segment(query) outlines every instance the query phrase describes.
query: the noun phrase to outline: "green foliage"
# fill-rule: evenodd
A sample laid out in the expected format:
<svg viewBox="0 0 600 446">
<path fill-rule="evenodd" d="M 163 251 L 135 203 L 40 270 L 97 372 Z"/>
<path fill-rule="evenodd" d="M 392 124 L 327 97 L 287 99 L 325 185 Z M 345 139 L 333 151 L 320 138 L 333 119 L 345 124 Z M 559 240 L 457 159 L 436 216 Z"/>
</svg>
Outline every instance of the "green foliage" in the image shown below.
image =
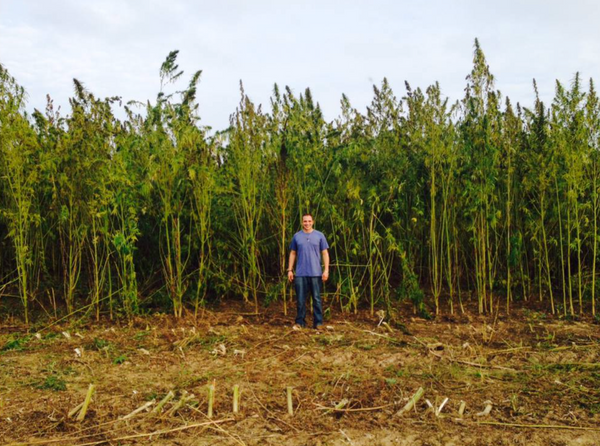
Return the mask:
<svg viewBox="0 0 600 446">
<path fill-rule="evenodd" d="M 263 301 L 263 307 L 267 307 L 281 298 L 281 286 L 276 283 L 267 286 L 266 292 Z"/>
<path fill-rule="evenodd" d="M 11 335 L 1 348 L 0 352 L 13 351 L 20 351 L 24 350 L 27 343 L 31 338 L 31 336 L 27 336 Z"/>
<path fill-rule="evenodd" d="M 202 346 L 207 350 L 213 350 L 216 345 L 224 343 L 226 341 L 226 337 L 224 335 L 210 334 L 210 335 L 203 337 L 197 339 L 196 343 Z"/>
<path fill-rule="evenodd" d="M 392 365 L 388 365 L 384 370 L 385 374 L 389 375 L 396 376 L 396 372 L 401 371 L 395 367 L 397 366 Z"/>
<path fill-rule="evenodd" d="M 108 341 L 104 339 L 100 338 L 94 338 L 92 342 L 88 347 L 97 350 L 101 350 L 109 348 L 113 345 Z"/>
<path fill-rule="evenodd" d="M 65 391 L 67 389 L 65 380 L 53 373 L 52 373 L 47 376 L 43 382 L 42 382 L 35 386 L 40 389 L 58 391 Z"/>
<path fill-rule="evenodd" d="M 118 365 L 122 364 L 128 360 L 128 359 L 127 355 L 123 354 L 121 354 L 113 359 L 112 363 Z"/>
<path fill-rule="evenodd" d="M 133 337 L 134 340 L 138 341 L 138 342 L 143 340 L 146 339 L 151 332 L 146 330 L 144 331 L 140 331 L 136 333 Z"/>
<path fill-rule="evenodd" d="M 387 79 L 373 87 L 373 100 L 364 112 L 353 107 L 349 98 L 343 94 L 339 118 L 327 122 L 310 88 L 299 93 L 275 86 L 268 111 L 253 102 L 241 87 L 240 101 L 227 129 L 214 131 L 201 125 L 197 95 L 202 71 L 195 71 L 181 88 L 185 73 L 177 64 L 178 51 L 171 51 L 159 69 L 160 89 L 154 102 L 122 104 L 120 97 L 98 99 L 76 79 L 69 113 L 61 116 L 50 99 L 44 112 L 25 113 L 25 92 L 0 65 L 0 293 L 19 295 L 26 323 L 33 303 L 57 317 L 63 307 L 68 314 L 83 309 L 97 318 L 123 315 L 132 321 L 140 311 L 171 311 L 179 318 L 191 306 L 196 316 L 208 300 L 241 298 L 257 310 L 291 293 L 284 277 L 290 237 L 299 229 L 302 213 L 311 211 L 317 229 L 325 233 L 330 243 L 331 273 L 325 292 L 344 311 L 385 308 L 392 324 L 403 302 L 409 302 L 421 317 L 464 311 L 472 299 L 481 313 L 496 313 L 501 298 L 507 313 L 515 300 L 540 300 L 550 313 L 572 319 L 586 312 L 596 316 L 600 198 L 600 103 L 592 80 L 586 90 L 578 74 L 568 87 L 557 81 L 553 102 L 547 107 L 540 99 L 534 82 L 535 101 L 530 108 L 514 104 L 495 89 L 493 76 L 479 41 L 475 41 L 472 68 L 467 78 L 464 98 L 452 104 L 437 82 L 426 88 L 412 88 L 407 82 L 404 96 L 397 96 Z M 0 312 L 8 311 L 4 300 Z"/>
</svg>

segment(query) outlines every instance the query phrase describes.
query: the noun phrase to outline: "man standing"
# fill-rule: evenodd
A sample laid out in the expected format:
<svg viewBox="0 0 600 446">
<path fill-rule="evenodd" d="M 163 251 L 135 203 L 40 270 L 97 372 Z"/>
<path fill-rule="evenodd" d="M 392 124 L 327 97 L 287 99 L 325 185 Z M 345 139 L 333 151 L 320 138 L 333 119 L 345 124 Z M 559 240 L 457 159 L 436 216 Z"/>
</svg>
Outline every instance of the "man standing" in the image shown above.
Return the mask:
<svg viewBox="0 0 600 446">
<path fill-rule="evenodd" d="M 295 234 L 290 245 L 290 251 L 287 276 L 290 282 L 295 281 L 295 287 L 297 299 L 297 315 L 293 329 L 305 328 L 306 322 L 306 302 L 308 294 L 312 294 L 313 302 L 313 327 L 318 330 L 323 323 L 323 314 L 321 296 L 322 281 L 327 281 L 329 276 L 329 257 L 328 250 L 329 246 L 325 237 L 321 232 L 313 229 L 314 220 L 311 214 L 307 213 L 302 216 L 302 225 L 303 229 Z M 297 258 L 295 279 L 293 269 Z M 321 269 L 321 258 L 322 256 L 324 269 Z"/>
</svg>

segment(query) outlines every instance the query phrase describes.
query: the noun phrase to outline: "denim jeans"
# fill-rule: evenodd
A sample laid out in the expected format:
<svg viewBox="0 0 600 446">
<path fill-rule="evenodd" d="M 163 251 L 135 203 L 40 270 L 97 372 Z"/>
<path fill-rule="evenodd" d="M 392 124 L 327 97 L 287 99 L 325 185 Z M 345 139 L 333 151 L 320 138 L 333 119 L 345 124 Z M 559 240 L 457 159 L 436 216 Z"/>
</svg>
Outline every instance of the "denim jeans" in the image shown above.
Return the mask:
<svg viewBox="0 0 600 446">
<path fill-rule="evenodd" d="M 313 300 L 313 328 L 323 324 L 323 314 L 321 296 L 322 278 L 318 276 L 316 277 L 297 277 L 295 279 L 295 288 L 297 299 L 297 315 L 295 323 L 303 327 L 306 327 L 306 304 L 309 292 L 312 296 Z"/>
</svg>

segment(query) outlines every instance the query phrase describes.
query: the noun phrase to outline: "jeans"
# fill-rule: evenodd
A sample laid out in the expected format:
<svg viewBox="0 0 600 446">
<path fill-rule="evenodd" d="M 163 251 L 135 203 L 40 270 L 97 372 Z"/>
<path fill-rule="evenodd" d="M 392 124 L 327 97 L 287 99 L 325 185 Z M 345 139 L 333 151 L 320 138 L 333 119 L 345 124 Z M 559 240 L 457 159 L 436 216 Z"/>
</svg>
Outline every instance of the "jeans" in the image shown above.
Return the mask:
<svg viewBox="0 0 600 446">
<path fill-rule="evenodd" d="M 318 276 L 316 277 L 297 277 L 295 279 L 295 288 L 297 299 L 297 315 L 295 323 L 303 327 L 306 325 L 306 303 L 309 292 L 312 296 L 313 300 L 313 327 L 315 328 L 323 324 L 323 314 L 321 296 L 322 278 Z"/>
</svg>

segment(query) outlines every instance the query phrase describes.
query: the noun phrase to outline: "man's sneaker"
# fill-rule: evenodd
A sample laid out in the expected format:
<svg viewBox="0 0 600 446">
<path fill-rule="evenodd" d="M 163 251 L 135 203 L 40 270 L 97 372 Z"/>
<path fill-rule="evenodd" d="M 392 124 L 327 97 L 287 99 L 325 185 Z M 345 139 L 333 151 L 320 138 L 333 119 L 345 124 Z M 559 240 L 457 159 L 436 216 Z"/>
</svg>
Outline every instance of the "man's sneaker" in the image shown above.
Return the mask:
<svg viewBox="0 0 600 446">
<path fill-rule="evenodd" d="M 293 330 L 301 330 L 302 328 L 302 326 L 298 324 L 294 324 L 292 327 Z"/>
<path fill-rule="evenodd" d="M 320 324 L 315 326 L 315 330 L 320 331 L 322 331 L 324 327 L 322 326 L 324 325 Z"/>
</svg>

